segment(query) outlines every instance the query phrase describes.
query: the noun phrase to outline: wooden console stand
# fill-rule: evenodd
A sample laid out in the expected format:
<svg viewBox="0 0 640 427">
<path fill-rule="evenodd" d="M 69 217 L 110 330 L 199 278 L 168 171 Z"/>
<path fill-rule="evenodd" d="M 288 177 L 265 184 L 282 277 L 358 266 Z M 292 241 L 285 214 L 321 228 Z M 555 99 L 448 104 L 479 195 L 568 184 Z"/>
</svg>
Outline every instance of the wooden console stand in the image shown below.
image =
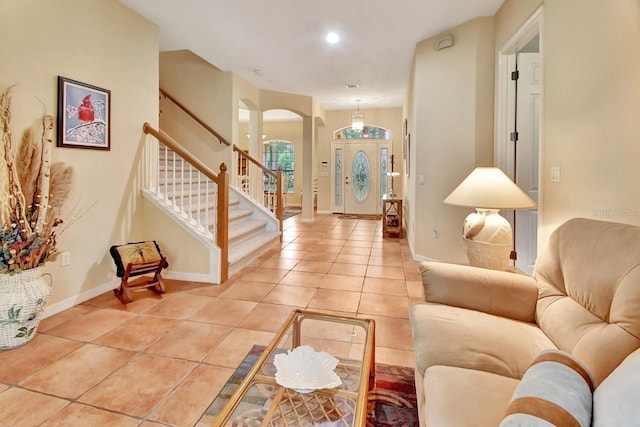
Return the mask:
<svg viewBox="0 0 640 427">
<path fill-rule="evenodd" d="M 383 204 L 383 213 L 382 217 L 383 225 L 383 236 L 385 237 L 391 235 L 401 238 L 403 237 L 403 216 L 402 199 L 394 197 L 388 195 L 384 195 L 382 200 Z"/>
</svg>

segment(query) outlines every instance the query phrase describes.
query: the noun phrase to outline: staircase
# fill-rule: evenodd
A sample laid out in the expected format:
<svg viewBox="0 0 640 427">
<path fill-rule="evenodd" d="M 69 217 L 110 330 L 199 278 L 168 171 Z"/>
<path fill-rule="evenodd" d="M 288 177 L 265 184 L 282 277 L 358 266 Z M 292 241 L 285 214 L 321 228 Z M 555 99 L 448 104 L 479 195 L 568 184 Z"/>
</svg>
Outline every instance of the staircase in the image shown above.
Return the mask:
<svg viewBox="0 0 640 427">
<path fill-rule="evenodd" d="M 158 154 L 158 182 L 157 191 L 153 192 L 154 203 L 182 227 L 206 240 L 212 245 L 217 245 L 215 240 L 217 223 L 217 185 L 198 170 L 165 145 L 161 144 Z M 271 212 L 256 204 L 237 189 L 230 187 L 229 204 L 228 245 L 228 267 L 229 277 L 238 272 L 267 250 L 278 245 L 280 240 L 280 233 L 278 229 L 278 222 Z"/>
<path fill-rule="evenodd" d="M 269 221 L 260 214 L 261 207 L 255 206 L 239 192 L 232 189 L 233 198 L 229 198 L 229 272 L 230 276 L 238 272 L 267 250 L 278 245 L 280 241 L 280 233 L 277 229 L 277 223 L 273 221 L 273 227 L 270 227 Z"/>
<path fill-rule="evenodd" d="M 218 263 L 221 281 L 235 274 L 271 247 L 279 244 L 282 226 L 282 200 L 279 193 L 275 199 L 269 196 L 265 207 L 263 180 L 265 176 L 277 183 L 278 193 L 282 188 L 282 175 L 280 171 L 276 174 L 262 166 L 260 162 L 240 150 L 167 92 L 160 88 L 160 103 L 170 103 L 187 115 L 187 120 L 191 120 L 231 150 L 234 157 L 231 171 L 235 171 L 226 184 L 224 192 L 228 194 L 228 233 L 217 229 L 218 213 L 216 203 L 227 204 L 227 194 L 218 194 L 217 182 L 219 177 L 204 164 L 183 149 L 181 145 L 161 131 L 157 131 L 145 124 L 145 132 L 154 135 L 160 142 L 159 150 L 149 154 L 148 162 L 151 169 L 157 169 L 159 176 L 149 176 L 150 183 L 156 179 L 157 185 L 151 185 L 142 192 L 155 204 L 162 209 L 179 224 L 209 247 L 213 265 L 214 259 L 228 259 L 227 268 Z M 246 171 L 253 170 L 252 176 L 260 177 L 251 189 L 235 187 L 242 185 L 237 176 L 236 154 L 246 166 Z M 210 275 L 214 277 L 213 266 Z M 175 151 L 169 150 L 168 143 Z M 190 160 L 186 162 L 180 155 Z"/>
</svg>

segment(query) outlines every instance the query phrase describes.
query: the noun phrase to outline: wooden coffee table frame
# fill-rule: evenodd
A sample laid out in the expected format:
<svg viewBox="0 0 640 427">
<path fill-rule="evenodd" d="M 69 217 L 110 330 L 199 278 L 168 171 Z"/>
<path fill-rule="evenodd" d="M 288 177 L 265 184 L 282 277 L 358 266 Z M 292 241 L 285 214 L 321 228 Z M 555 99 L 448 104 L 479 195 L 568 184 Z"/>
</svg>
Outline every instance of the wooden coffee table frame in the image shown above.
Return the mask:
<svg viewBox="0 0 640 427">
<path fill-rule="evenodd" d="M 356 405 L 353 422 L 353 426 L 366 426 L 368 391 L 374 387 L 375 379 L 375 322 L 371 319 L 342 316 L 316 311 L 310 311 L 297 309 L 293 311 L 279 330 L 276 335 L 250 370 L 215 420 L 212 426 L 225 426 L 251 386 L 257 383 L 264 383 L 281 388 L 274 399 L 262 425 L 269 425 L 270 420 L 286 389 L 276 383 L 275 378 L 270 376 L 259 374 L 289 329 L 292 329 L 292 348 L 299 346 L 301 342 L 301 325 L 303 320 L 311 319 L 363 327 L 365 334 L 362 367 L 357 392 L 339 389 L 324 389 L 313 393 L 326 393 L 345 396 L 356 399 Z M 368 371 L 369 375 L 363 374 Z"/>
</svg>

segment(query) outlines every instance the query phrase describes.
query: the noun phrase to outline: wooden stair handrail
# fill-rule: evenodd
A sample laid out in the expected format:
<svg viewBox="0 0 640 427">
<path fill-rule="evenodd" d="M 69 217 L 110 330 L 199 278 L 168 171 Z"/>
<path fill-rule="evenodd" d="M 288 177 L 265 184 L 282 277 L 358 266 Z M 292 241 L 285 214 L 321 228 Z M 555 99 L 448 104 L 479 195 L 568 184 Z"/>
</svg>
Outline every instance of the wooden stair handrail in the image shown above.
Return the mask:
<svg viewBox="0 0 640 427">
<path fill-rule="evenodd" d="M 163 131 L 154 129 L 148 122 L 145 122 L 143 126 L 143 130 L 145 134 L 151 134 L 156 138 L 175 152 L 181 157 L 191 164 L 202 173 L 217 184 L 219 185 L 219 178 L 217 174 L 213 172 L 210 168 L 185 149 L 176 141 L 170 136 Z"/>
<path fill-rule="evenodd" d="M 161 88 L 159 88 L 160 93 L 171 101 L 193 119 L 205 129 L 210 133 L 216 137 L 219 141 L 227 146 L 231 146 L 231 143 L 202 120 L 190 110 Z"/>
</svg>

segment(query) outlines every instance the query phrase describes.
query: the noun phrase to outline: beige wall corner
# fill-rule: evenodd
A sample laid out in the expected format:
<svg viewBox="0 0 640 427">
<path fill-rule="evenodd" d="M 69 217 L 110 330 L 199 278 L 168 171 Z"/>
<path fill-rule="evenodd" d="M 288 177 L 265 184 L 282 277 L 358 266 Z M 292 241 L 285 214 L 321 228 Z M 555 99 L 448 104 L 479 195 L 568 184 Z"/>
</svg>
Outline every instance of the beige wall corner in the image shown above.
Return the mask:
<svg viewBox="0 0 640 427">
<path fill-rule="evenodd" d="M 452 262 L 467 262 L 461 239 L 461 229 L 464 218 L 472 210 L 444 205 L 443 200 L 476 166 L 492 164 L 493 153 L 494 20 L 491 16 L 472 20 L 448 31 L 454 34 L 454 43 L 452 47 L 436 51 L 432 45 L 438 36 L 423 41 L 417 45 L 406 111 L 410 136 L 410 175 L 408 179 L 407 211 L 407 224 L 408 234 L 415 256 Z M 417 184 L 420 176 L 424 176 L 424 185 Z M 437 238 L 433 233 L 437 228 Z"/>
</svg>

